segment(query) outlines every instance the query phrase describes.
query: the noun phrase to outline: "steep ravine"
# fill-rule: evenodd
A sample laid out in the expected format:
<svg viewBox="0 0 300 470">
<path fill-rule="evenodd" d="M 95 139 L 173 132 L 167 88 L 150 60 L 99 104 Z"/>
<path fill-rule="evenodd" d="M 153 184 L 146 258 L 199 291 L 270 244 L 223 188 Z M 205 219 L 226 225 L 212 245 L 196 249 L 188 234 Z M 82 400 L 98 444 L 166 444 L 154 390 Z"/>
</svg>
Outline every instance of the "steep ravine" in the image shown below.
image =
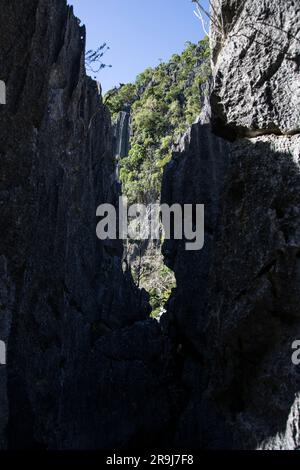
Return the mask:
<svg viewBox="0 0 300 470">
<path fill-rule="evenodd" d="M 211 76 L 209 41 L 207 37 L 196 44 L 187 42 L 181 54 L 173 54 L 167 62 L 161 62 L 156 68 L 148 68 L 139 74 L 133 83 L 123 84 L 107 92 L 104 99 L 112 114 L 114 133 L 114 153 L 118 163 L 118 177 L 122 185 L 122 191 L 131 204 L 142 203 L 147 205 L 147 216 L 143 224 L 144 228 L 155 211 L 151 205 L 159 204 L 161 196 L 161 186 L 164 166 L 170 160 L 173 148 L 192 123 L 197 120 L 208 93 L 208 86 Z M 149 294 L 153 317 L 159 318 L 164 310 L 165 304 L 176 284 L 173 273 L 164 263 L 161 251 L 163 236 L 163 227 L 160 223 L 160 237 L 154 241 L 150 236 L 144 240 L 129 239 L 125 244 L 126 258 L 136 284 L 146 290 Z"/>
<path fill-rule="evenodd" d="M 0 366 L 0 449 L 119 449 L 159 447 L 165 449 L 295 449 L 300 446 L 299 399 L 300 388 L 299 369 L 291 362 L 291 343 L 300 336 L 299 286 L 300 268 L 300 196 L 299 73 L 298 54 L 300 7 L 294 0 L 222 0 L 213 0 L 215 10 L 222 16 L 223 32 L 212 28 L 213 86 L 209 104 L 181 141 L 164 171 L 161 194 L 162 202 L 205 204 L 205 246 L 201 252 L 187 252 L 182 241 L 170 240 L 162 247 L 166 264 L 175 272 L 177 284 L 160 324 L 149 318 L 150 310 L 146 294 L 135 285 L 129 270 L 122 270 L 123 248 L 121 241 L 99 241 L 96 236 L 96 207 L 107 202 L 117 205 L 120 193 L 114 153 L 127 154 L 126 144 L 116 152 L 110 116 L 97 85 L 85 72 L 85 32 L 64 0 L 1 0 L 0 33 L 0 78 L 7 84 L 7 104 L 0 107 L 0 208 L 2 227 L 0 238 L 0 338 L 8 344 L 7 366 Z"/>
</svg>

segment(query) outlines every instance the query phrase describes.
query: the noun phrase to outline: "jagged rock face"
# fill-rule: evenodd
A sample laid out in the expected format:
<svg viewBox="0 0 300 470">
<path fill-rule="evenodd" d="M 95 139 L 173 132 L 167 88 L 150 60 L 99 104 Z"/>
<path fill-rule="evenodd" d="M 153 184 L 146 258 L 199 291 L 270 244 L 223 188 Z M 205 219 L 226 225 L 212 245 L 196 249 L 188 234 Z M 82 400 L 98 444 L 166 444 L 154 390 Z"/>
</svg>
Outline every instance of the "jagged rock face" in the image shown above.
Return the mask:
<svg viewBox="0 0 300 470">
<path fill-rule="evenodd" d="M 178 287 L 169 303 L 169 314 L 177 325 L 180 332 L 180 336 L 198 350 L 202 348 L 198 343 L 199 333 L 205 319 L 205 312 L 207 293 L 207 279 L 210 268 L 214 235 L 216 228 L 219 210 L 219 200 L 228 164 L 227 142 L 217 138 L 212 134 L 210 124 L 203 125 L 199 123 L 193 125 L 189 133 L 183 137 L 180 148 L 173 155 L 172 161 L 166 167 L 162 187 L 162 202 L 170 205 L 174 203 L 185 204 L 205 204 L 205 248 L 200 251 L 186 251 L 185 246 L 185 240 L 168 240 L 164 243 L 163 250 L 166 264 L 174 271 Z M 199 308 L 203 310 L 200 314 Z"/>
<path fill-rule="evenodd" d="M 1 341 L 4 341 L 5 349 L 9 338 L 11 323 L 11 315 L 15 294 L 13 284 L 8 273 L 7 259 L 3 256 L 0 256 L 0 307 L 1 311 L 0 318 L 0 327 Z M 0 410 L 0 449 L 4 448 L 6 444 L 6 439 L 5 432 L 8 421 L 8 408 L 7 385 L 7 371 L 5 366 L 1 360 L 0 371 L 0 401 L 1 405 Z"/>
<path fill-rule="evenodd" d="M 239 140 L 231 145 L 211 133 L 209 125 L 197 124 L 192 129 L 190 142 L 182 153 L 175 154 L 164 175 L 163 200 L 169 203 L 205 203 L 206 210 L 204 250 L 197 253 L 185 251 L 182 243 L 176 240 L 165 242 L 163 251 L 167 262 L 176 272 L 177 287 L 169 302 L 167 315 L 163 318 L 162 323 L 178 347 L 177 362 L 181 375 L 181 383 L 187 392 L 185 405 L 180 413 L 176 429 L 175 444 L 200 448 L 271 449 L 296 449 L 299 445 L 299 370 L 292 362 L 292 343 L 300 337 L 299 297 L 300 203 L 300 136 L 283 137 L 269 136 Z"/>
<path fill-rule="evenodd" d="M 206 361 L 209 365 L 209 379 L 208 390 L 204 395 L 214 401 L 224 413 L 227 425 L 233 438 L 232 446 L 246 448 L 266 447 L 280 449 L 294 449 L 299 446 L 299 421 L 296 414 L 291 418 L 293 408 L 297 410 L 300 384 L 298 368 L 292 363 L 292 344 L 300 335 L 299 291 L 300 281 L 300 263 L 299 259 L 300 245 L 300 141 L 299 136 L 287 137 L 266 136 L 253 139 L 236 141 L 231 147 L 231 162 L 227 180 L 226 190 L 222 198 L 222 215 L 220 219 L 209 294 L 210 302 L 209 322 L 205 330 L 207 356 Z"/>
<path fill-rule="evenodd" d="M 130 146 L 130 132 L 131 134 L 130 123 L 131 118 L 130 114 L 130 110 L 128 111 L 121 111 L 118 116 L 117 120 L 114 124 L 113 128 L 114 132 L 114 154 L 116 158 L 122 158 L 127 157 L 129 152 Z"/>
<path fill-rule="evenodd" d="M 288 55 L 296 48 L 295 37 L 299 23 L 299 6 L 294 2 L 248 2 L 222 1 L 224 27 L 228 34 L 223 44 L 217 41 L 218 33 L 213 31 L 215 79 L 211 102 L 212 129 L 230 141 L 239 136 L 234 142 L 228 143 L 210 133 L 209 126 L 199 124 L 192 130 L 191 146 L 180 154 L 175 154 L 165 173 L 163 194 L 168 202 L 206 204 L 205 243 L 203 251 L 195 255 L 184 252 L 181 243 L 176 240 L 165 244 L 164 251 L 176 274 L 177 288 L 170 300 L 163 324 L 178 347 L 177 364 L 184 387 L 187 392 L 185 405 L 179 414 L 175 443 L 203 448 L 264 449 L 296 449 L 300 445 L 299 400 L 299 368 L 292 363 L 292 343 L 300 337 L 299 297 L 300 201 L 300 135 L 286 136 L 270 134 L 271 130 L 281 133 L 296 133 L 299 128 L 299 109 L 296 105 L 297 96 L 286 90 L 296 88 L 297 76 Z M 252 31 L 248 19 L 258 30 L 262 22 L 278 23 L 290 32 L 289 37 L 281 31 L 280 40 L 285 52 L 282 56 L 275 48 L 279 32 L 273 27 L 271 35 L 273 47 L 257 43 L 264 30 Z M 251 45 L 243 33 L 253 36 Z M 270 135 L 252 137 L 257 133 Z"/>
<path fill-rule="evenodd" d="M 209 313 L 209 296 L 210 276 L 215 248 L 215 240 L 220 214 L 220 198 L 223 191 L 229 162 L 229 143 L 212 135 L 210 124 L 198 123 L 193 125 L 189 133 L 184 136 L 177 151 L 165 169 L 162 188 L 162 202 L 171 205 L 175 203 L 184 204 L 205 204 L 205 247 L 200 251 L 185 251 L 185 241 L 173 240 L 166 240 L 162 249 L 166 263 L 175 273 L 177 285 L 168 303 L 167 314 L 163 316 L 161 322 L 177 347 L 177 365 L 181 383 L 186 393 L 181 411 L 178 415 L 174 444 L 180 448 L 191 447 L 200 449 L 206 446 L 203 429 L 204 425 L 210 418 L 202 410 L 202 396 L 207 385 L 207 369 L 204 365 L 206 351 L 205 330 Z M 215 422 L 213 427 L 215 434 L 219 430 L 220 424 Z M 221 435 L 220 439 L 223 445 L 225 437 Z"/>
<path fill-rule="evenodd" d="M 281 137 L 274 135 L 240 140 L 231 145 L 230 154 L 231 163 L 227 178 L 226 189 L 221 201 L 222 213 L 216 244 L 215 258 L 210 291 L 211 307 L 210 320 L 206 330 L 206 337 L 211 343 L 207 359 L 211 365 L 207 395 L 224 413 L 234 447 L 251 448 L 296 449 L 299 445 L 299 418 L 297 412 L 300 383 L 297 367 L 291 361 L 293 341 L 299 337 L 300 322 L 298 305 L 299 285 L 300 214 L 299 210 L 300 158 L 299 134 L 292 137 Z M 298 2 L 290 1 L 241 2 L 238 6 L 225 1 L 222 5 L 226 37 L 223 44 L 215 43 L 215 83 L 211 101 L 213 126 L 215 131 L 231 138 L 233 129 L 244 135 L 277 133 L 290 134 L 299 132 L 299 31 L 300 9 Z"/>
<path fill-rule="evenodd" d="M 300 60 L 299 48 L 300 42 L 300 4 L 294 0 L 266 0 L 262 1 L 244 0 L 239 2 L 231 0 L 222 1 L 214 0 L 213 4 L 215 8 L 217 20 L 212 24 L 213 34 L 213 56 L 215 68 L 215 86 L 212 94 L 213 120 L 213 129 L 221 135 L 243 135 L 254 136 L 268 132 L 288 134 L 299 132 L 300 128 L 300 80 L 299 76 Z"/>
<path fill-rule="evenodd" d="M 7 104 L 0 109 L 0 144 L 1 166 L 0 197 L 3 231 L 0 238 L 0 340 L 8 341 L 8 364 L 0 369 L 0 446 L 19 447 L 124 449 L 129 446 L 174 445 L 179 448 L 245 448 L 294 449 L 299 446 L 299 374 L 291 359 L 291 343 L 300 337 L 299 300 L 300 200 L 299 135 L 244 138 L 230 143 L 212 134 L 210 124 L 195 124 L 165 170 L 162 192 L 163 203 L 205 203 L 205 248 L 199 253 L 185 251 L 181 241 L 168 241 L 163 248 L 166 260 L 175 272 L 178 283 L 162 321 L 164 336 L 158 323 L 147 318 L 149 312 L 145 295 L 134 286 L 130 274 L 122 271 L 122 245 L 118 242 L 103 243 L 96 239 L 96 207 L 103 202 L 117 203 L 119 188 L 115 175 L 110 119 L 95 83 L 84 74 L 85 32 L 63 0 L 13 0 L 1 5 L 0 30 L 0 71 L 7 85 Z M 287 74 L 290 53 L 295 49 L 295 20 L 299 7 L 293 2 L 243 2 L 223 1 L 224 26 L 229 34 L 223 45 L 214 33 L 215 84 L 211 101 L 213 129 L 232 140 L 237 129 L 244 134 L 297 131 L 297 108 L 286 105 L 292 94 L 280 99 L 284 86 L 296 86 L 296 73 Z M 282 62 L 273 50 L 257 43 L 257 31 L 252 44 L 241 48 L 235 27 L 247 31 L 246 7 L 253 24 L 278 19 L 291 31 Z M 254 78 L 253 95 L 243 90 L 243 80 Z M 274 45 L 278 40 L 277 29 L 273 27 Z"/>
<path fill-rule="evenodd" d="M 85 32 L 64 0 L 12 0 L 1 5 L 0 30 L 0 62 L 1 78 L 7 84 L 7 104 L 0 109 L 1 199 L 1 217 L 3 229 L 0 240 L 1 308 L 0 339 L 8 341 L 8 362 L 6 368 L 0 370 L 0 391 L 1 403 L 0 444 L 12 447 L 82 448 L 87 447 L 114 448 L 145 440 L 149 429 L 157 439 L 168 421 L 171 406 L 162 364 L 167 353 L 167 342 L 163 342 L 160 330 L 155 322 L 146 321 L 149 311 L 146 296 L 134 286 L 130 274 L 122 271 L 122 245 L 119 241 L 107 243 L 100 242 L 96 236 L 96 207 L 103 202 L 117 204 L 119 193 L 112 150 L 112 136 L 109 114 L 102 103 L 97 84 L 85 75 L 84 60 Z M 154 411 L 157 395 L 166 410 L 158 416 Z M 143 347 L 135 340 L 138 333 L 143 339 Z M 145 416 L 138 413 L 145 406 Z M 8 433 L 4 433 L 8 418 Z"/>
</svg>

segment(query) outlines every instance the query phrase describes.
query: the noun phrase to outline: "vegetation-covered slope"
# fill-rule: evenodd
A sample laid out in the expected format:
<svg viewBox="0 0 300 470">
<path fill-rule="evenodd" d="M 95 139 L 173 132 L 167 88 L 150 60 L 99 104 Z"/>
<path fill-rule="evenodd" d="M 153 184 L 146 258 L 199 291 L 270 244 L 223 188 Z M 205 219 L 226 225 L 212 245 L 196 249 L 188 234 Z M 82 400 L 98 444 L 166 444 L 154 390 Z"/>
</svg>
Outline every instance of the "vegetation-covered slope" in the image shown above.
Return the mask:
<svg viewBox="0 0 300 470">
<path fill-rule="evenodd" d="M 161 63 L 157 68 L 148 68 L 138 76 L 135 83 L 124 85 L 107 93 L 105 101 L 112 113 L 112 118 L 116 119 L 119 112 L 130 107 L 132 118 L 132 128 L 131 147 L 128 158 L 122 159 L 120 176 L 123 186 L 123 193 L 127 195 L 130 202 L 152 202 L 159 199 L 162 173 L 164 165 L 170 160 L 172 145 L 187 129 L 195 120 L 201 109 L 201 88 L 207 81 L 210 75 L 209 42 L 207 38 L 196 44 L 188 43 L 182 55 L 174 54 L 168 63 Z"/>
<path fill-rule="evenodd" d="M 131 111 L 131 134 L 129 155 L 120 161 L 120 177 L 124 194 L 128 197 L 129 203 L 153 203 L 159 201 L 163 169 L 166 163 L 170 160 L 173 146 L 196 119 L 200 112 L 204 91 L 210 75 L 210 61 L 209 42 L 207 38 L 196 44 L 188 43 L 182 55 L 174 54 L 168 63 L 161 63 L 157 68 L 148 68 L 138 76 L 135 83 L 123 85 L 108 92 L 105 97 L 105 101 L 111 111 L 113 120 L 117 121 L 119 111 Z M 129 240 L 127 247 L 127 256 L 135 280 L 138 286 L 144 288 L 149 292 L 153 316 L 158 316 L 176 284 L 174 275 L 164 264 L 159 243 L 145 242 L 133 240 Z"/>
</svg>

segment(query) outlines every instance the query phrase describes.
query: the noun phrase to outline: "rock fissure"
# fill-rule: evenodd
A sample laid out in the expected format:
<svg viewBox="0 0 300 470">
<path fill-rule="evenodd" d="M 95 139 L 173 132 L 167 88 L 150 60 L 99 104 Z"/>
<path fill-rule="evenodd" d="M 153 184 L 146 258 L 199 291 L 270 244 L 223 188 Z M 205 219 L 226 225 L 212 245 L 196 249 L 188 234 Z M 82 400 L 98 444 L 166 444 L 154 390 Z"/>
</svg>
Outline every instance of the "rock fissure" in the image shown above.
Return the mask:
<svg viewBox="0 0 300 470">
<path fill-rule="evenodd" d="M 210 74 L 207 69 L 207 41 L 188 46 L 182 56 L 174 55 L 171 61 L 141 75 L 136 83 L 111 92 L 103 104 L 99 87 L 86 73 L 84 65 L 85 32 L 64 0 L 12 0 L 3 5 L 0 20 L 0 71 L 8 89 L 7 104 L 0 108 L 0 143 L 1 165 L 0 195 L 3 230 L 0 239 L 0 332 L 8 347 L 7 367 L 0 369 L 0 449 L 117 449 L 161 447 L 207 449 L 296 449 L 300 447 L 299 416 L 299 374 L 291 359 L 291 345 L 300 335 L 299 293 L 300 199 L 300 104 L 297 50 L 300 8 L 294 1 L 222 0 L 212 0 L 216 13 L 222 15 L 227 40 L 222 42 L 213 24 L 211 42 L 214 80 L 209 101 L 203 97 Z M 122 241 L 99 241 L 95 235 L 97 205 L 105 202 L 118 206 L 121 171 L 126 192 L 139 195 L 143 202 L 158 201 L 168 204 L 205 204 L 205 244 L 203 250 L 190 253 L 180 240 L 165 240 L 162 249 L 165 263 L 174 271 L 177 280 L 170 297 L 161 285 L 167 305 L 159 323 L 149 317 L 150 309 L 147 293 L 135 284 L 129 269 L 123 269 L 125 253 Z M 149 153 L 139 159 L 144 143 L 139 138 L 146 129 L 153 142 Z M 142 170 L 158 178 L 150 188 L 135 178 Z M 170 155 L 172 141 L 186 130 L 187 124 L 193 124 Z M 169 285 L 172 280 L 159 257 L 159 269 Z M 122 107 L 117 123 L 112 127 L 107 104 L 116 116 Z M 138 256 L 150 247 L 136 246 L 132 256 Z M 266 34 L 265 27 L 272 41 L 257 39 Z M 201 118 L 194 122 L 202 106 Z M 137 163 L 132 175 L 130 166 Z"/>
</svg>

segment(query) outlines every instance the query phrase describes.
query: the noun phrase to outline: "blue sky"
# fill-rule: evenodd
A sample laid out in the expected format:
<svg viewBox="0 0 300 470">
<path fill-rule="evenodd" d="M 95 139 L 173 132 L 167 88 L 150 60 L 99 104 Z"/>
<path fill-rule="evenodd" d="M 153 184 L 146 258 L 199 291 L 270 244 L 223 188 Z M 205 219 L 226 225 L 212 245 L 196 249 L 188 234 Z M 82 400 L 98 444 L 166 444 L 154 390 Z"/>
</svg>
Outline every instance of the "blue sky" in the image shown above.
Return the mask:
<svg viewBox="0 0 300 470">
<path fill-rule="evenodd" d="M 116 85 L 133 81 L 138 73 L 142 72 L 146 68 L 158 65 L 160 59 L 167 61 L 173 53 L 179 53 L 183 50 L 186 41 L 198 42 L 204 35 L 199 21 L 193 14 L 194 6 L 190 0 L 68 0 L 68 4 L 73 4 L 75 13 L 87 27 L 87 49 L 94 49 L 105 41 L 111 47 L 103 59 L 105 63 L 111 64 L 113 68 L 107 68 L 100 71 L 97 77 L 101 84 L 104 92 Z M 203 5 L 207 6 L 208 0 L 203 0 Z"/>
</svg>

